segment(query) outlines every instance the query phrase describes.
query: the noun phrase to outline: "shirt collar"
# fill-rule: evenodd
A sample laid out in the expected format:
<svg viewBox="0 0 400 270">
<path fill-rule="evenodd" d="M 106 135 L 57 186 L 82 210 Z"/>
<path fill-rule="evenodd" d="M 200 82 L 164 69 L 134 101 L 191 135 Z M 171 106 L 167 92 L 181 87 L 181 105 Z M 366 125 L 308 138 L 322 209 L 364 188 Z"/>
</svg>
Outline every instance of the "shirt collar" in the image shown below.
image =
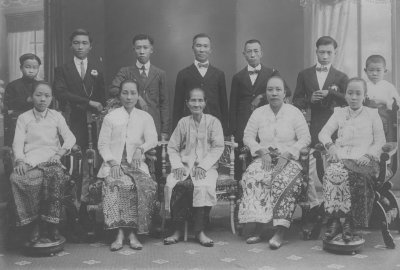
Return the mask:
<svg viewBox="0 0 400 270">
<path fill-rule="evenodd" d="M 208 64 L 209 66 L 209 61 L 207 60 L 206 62 L 202 63 L 198 61 L 195 59 L 194 62 L 195 65 L 198 69 L 198 65 L 199 63 L 204 64 Z"/>
<path fill-rule="evenodd" d="M 86 64 L 87 66 L 88 60 L 87 56 L 86 58 L 82 60 L 83 59 L 80 59 L 75 56 L 74 55 L 74 60 L 75 64 L 80 65 L 82 61 L 83 61 L 85 66 Z"/>
<path fill-rule="evenodd" d="M 320 68 L 323 67 L 323 65 L 322 65 L 318 62 L 317 61 L 316 68 Z M 328 64 L 330 65 L 324 65 L 325 68 L 326 66 L 328 70 L 329 71 L 332 64 Z"/>
<path fill-rule="evenodd" d="M 148 62 L 144 64 L 140 63 L 137 59 L 136 63 L 136 67 L 139 69 L 141 69 L 143 65 L 144 67 L 145 65 L 145 70 L 148 71 L 150 67 L 150 61 L 148 61 Z"/>
<path fill-rule="evenodd" d="M 260 64 L 254 68 L 252 66 L 248 65 L 247 68 L 248 71 L 256 71 L 254 70 L 260 71 L 261 69 L 261 64 Z"/>
</svg>

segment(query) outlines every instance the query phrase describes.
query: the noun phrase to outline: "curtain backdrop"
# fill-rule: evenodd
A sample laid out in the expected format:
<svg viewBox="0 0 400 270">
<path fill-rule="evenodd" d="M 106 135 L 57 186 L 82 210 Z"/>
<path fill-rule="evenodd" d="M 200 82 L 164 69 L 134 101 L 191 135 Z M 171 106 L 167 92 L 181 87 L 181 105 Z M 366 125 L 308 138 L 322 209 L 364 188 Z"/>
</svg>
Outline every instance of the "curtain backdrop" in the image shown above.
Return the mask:
<svg viewBox="0 0 400 270">
<path fill-rule="evenodd" d="M 30 41 L 31 43 L 33 32 L 31 31 L 27 32 L 9 33 L 7 37 L 8 41 L 8 51 L 9 77 L 9 81 L 12 81 L 21 77 L 21 73 L 20 69 L 19 58 L 22 54 L 29 53 L 31 52 Z"/>
</svg>

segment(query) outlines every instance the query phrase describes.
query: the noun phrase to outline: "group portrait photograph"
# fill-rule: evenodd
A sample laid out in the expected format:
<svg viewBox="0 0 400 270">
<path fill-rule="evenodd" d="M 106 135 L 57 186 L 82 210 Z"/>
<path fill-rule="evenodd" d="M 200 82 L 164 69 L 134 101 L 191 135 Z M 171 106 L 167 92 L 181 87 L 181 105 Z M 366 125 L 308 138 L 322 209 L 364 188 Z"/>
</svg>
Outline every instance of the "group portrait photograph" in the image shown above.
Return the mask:
<svg viewBox="0 0 400 270">
<path fill-rule="evenodd" d="M 400 0 L 0 0 L 0 269 L 257 269 L 261 270 L 400 269 L 400 152 Z"/>
</svg>

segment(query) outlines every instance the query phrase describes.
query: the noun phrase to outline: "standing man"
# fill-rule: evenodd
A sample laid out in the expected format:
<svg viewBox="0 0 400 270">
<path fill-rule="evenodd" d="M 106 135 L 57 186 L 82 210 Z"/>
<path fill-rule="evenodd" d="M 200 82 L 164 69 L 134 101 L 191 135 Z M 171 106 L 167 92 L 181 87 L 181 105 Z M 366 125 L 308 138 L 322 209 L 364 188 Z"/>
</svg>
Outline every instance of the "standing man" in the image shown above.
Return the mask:
<svg viewBox="0 0 400 270">
<path fill-rule="evenodd" d="M 212 115 L 218 118 L 222 125 L 224 134 L 228 136 L 228 103 L 226 91 L 225 75 L 224 72 L 209 64 L 209 57 L 212 51 L 211 46 L 211 38 L 206 34 L 202 33 L 194 36 L 192 44 L 192 48 L 194 53 L 195 59 L 193 64 L 185 68 L 178 73 L 176 81 L 174 102 L 173 119 L 173 127 L 174 129 L 181 118 L 190 114 L 190 112 L 184 102 L 189 99 L 188 98 L 189 91 L 195 88 L 200 88 L 204 90 L 207 101 L 207 105 L 204 112 Z"/>
<path fill-rule="evenodd" d="M 252 39 L 245 42 L 243 54 L 248 64 L 246 67 L 233 76 L 232 80 L 230 98 L 229 123 L 230 133 L 234 135 L 235 139 L 239 144 L 239 150 L 243 145 L 243 133 L 249 118 L 255 108 L 267 104 L 265 93 L 266 95 L 266 86 L 269 78 L 274 75 L 279 75 L 279 72 L 275 69 L 266 67 L 260 63 L 263 56 L 263 53 L 260 41 L 255 39 Z M 291 95 L 290 90 L 285 83 L 286 98 Z"/>
<path fill-rule="evenodd" d="M 159 139 L 162 137 L 166 139 L 168 137 L 170 126 L 169 99 L 169 95 L 166 86 L 166 73 L 150 63 L 150 58 L 153 52 L 154 39 L 150 36 L 145 34 L 139 34 L 134 37 L 132 42 L 136 57 L 136 63 L 131 66 L 121 68 L 113 80 L 109 91 L 111 96 L 117 96 L 121 82 L 128 79 L 137 81 L 139 94 L 138 107 L 146 111 L 152 116 L 155 123 Z"/>
<path fill-rule="evenodd" d="M 337 43 L 331 36 L 324 36 L 317 39 L 316 46 L 317 64 L 300 72 L 298 75 L 296 87 L 293 100 L 293 104 L 302 110 L 311 109 L 311 121 L 310 126 L 311 140 L 311 148 L 318 142 L 318 135 L 322 128 L 333 113 L 334 107 L 346 105 L 345 97 L 345 90 L 348 78 L 347 75 L 333 67 L 332 63 L 337 52 Z M 316 170 L 317 166 L 322 166 L 322 160 L 317 160 L 310 154 L 309 188 L 308 197 L 309 201 L 310 213 L 309 218 L 311 219 L 317 215 L 319 202 L 316 196 L 315 183 L 318 178 Z M 319 237 L 319 230 L 312 237 Z"/>
<path fill-rule="evenodd" d="M 61 105 L 61 109 L 65 111 L 67 104 L 70 108 L 69 121 L 70 128 L 76 138 L 76 143 L 82 148 L 84 156 L 89 142 L 87 119 L 88 115 L 95 113 L 100 113 L 103 109 L 103 105 L 105 102 L 105 95 L 104 78 L 102 73 L 99 69 L 99 65 L 97 65 L 87 58 L 92 48 L 92 38 L 87 30 L 81 29 L 77 29 L 70 35 L 71 49 L 73 54 L 73 58 L 63 65 L 55 68 L 54 92 Z M 86 208 L 88 201 L 90 178 L 84 176 L 82 185 L 81 202 L 80 210 L 81 222 L 89 231 Z M 100 127 L 93 127 L 94 131 L 92 134 L 97 134 L 94 129 Z"/>
</svg>

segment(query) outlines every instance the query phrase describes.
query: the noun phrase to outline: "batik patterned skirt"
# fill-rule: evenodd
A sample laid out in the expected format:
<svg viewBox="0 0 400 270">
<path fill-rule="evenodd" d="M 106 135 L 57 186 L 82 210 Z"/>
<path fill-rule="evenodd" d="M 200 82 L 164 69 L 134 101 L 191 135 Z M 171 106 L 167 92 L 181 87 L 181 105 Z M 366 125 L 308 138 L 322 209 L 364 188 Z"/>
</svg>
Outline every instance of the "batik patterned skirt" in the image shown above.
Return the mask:
<svg viewBox="0 0 400 270">
<path fill-rule="evenodd" d="M 45 162 L 33 167 L 29 167 L 25 175 L 21 176 L 15 173 L 11 174 L 10 178 L 13 196 L 15 204 L 16 214 L 16 222 L 17 226 L 27 225 L 39 217 L 43 220 L 55 224 L 59 224 L 62 204 L 62 200 L 64 196 L 65 185 L 69 179 L 69 178 L 61 164 L 55 163 Z"/>
<path fill-rule="evenodd" d="M 367 227 L 368 225 L 373 206 L 374 198 L 374 180 L 379 171 L 379 163 L 375 160 L 371 160 L 367 166 L 358 166 L 354 160 L 347 159 L 336 163 L 330 163 L 327 168 L 323 180 L 323 193 L 325 210 L 328 217 L 337 218 L 351 217 L 355 227 Z"/>
<path fill-rule="evenodd" d="M 103 209 L 106 229 L 112 229 L 124 227 L 135 229 L 140 234 L 145 234 L 149 233 L 153 214 L 156 203 L 156 183 L 150 175 L 140 170 L 135 170 L 125 161 L 123 161 L 121 166 L 124 174 L 121 178 L 115 179 L 110 176 L 107 177 L 103 183 L 102 191 L 103 197 Z"/>
<path fill-rule="evenodd" d="M 259 157 L 250 164 L 243 175 L 241 183 L 243 191 L 243 196 L 239 207 L 239 211 L 238 215 L 240 223 L 247 223 L 251 222 L 268 223 L 273 221 L 274 226 L 279 225 L 289 227 L 298 197 L 301 191 L 302 173 L 302 166 L 296 161 L 289 161 L 280 168 L 275 165 L 268 171 L 262 170 L 262 161 Z"/>
</svg>

